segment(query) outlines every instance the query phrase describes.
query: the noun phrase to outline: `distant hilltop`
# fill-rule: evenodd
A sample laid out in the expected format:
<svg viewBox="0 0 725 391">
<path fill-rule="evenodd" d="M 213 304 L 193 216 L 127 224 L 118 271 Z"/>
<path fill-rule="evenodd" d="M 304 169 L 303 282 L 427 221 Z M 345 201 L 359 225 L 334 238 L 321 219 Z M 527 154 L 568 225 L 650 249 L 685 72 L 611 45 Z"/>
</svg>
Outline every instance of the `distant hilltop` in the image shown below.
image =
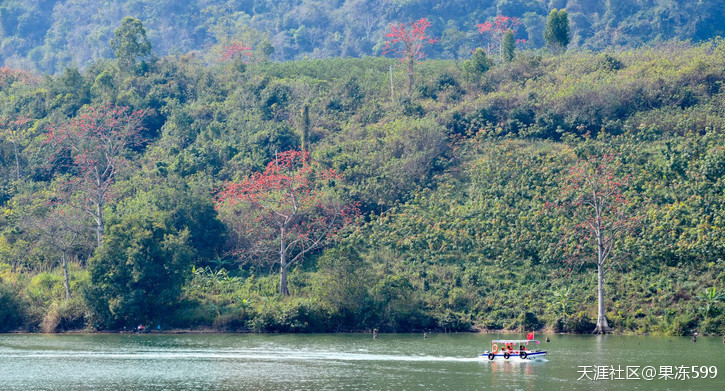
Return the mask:
<svg viewBox="0 0 725 391">
<path fill-rule="evenodd" d="M 143 21 L 156 56 L 193 52 L 208 53 L 224 42 L 238 40 L 257 46 L 262 42 L 271 51 L 271 59 L 278 61 L 312 58 L 377 56 L 382 54 L 385 34 L 391 23 L 402 23 L 424 18 L 431 20 L 431 36 L 440 37 L 440 43 L 427 54 L 432 58 L 467 58 L 475 48 L 483 45 L 484 38 L 476 29 L 477 24 L 492 20 L 499 15 L 520 18 L 522 26 L 515 32 L 517 40 L 524 41 L 529 49 L 544 47 L 543 33 L 547 16 L 552 9 L 567 9 L 571 23 L 571 49 L 600 50 L 606 48 L 629 48 L 668 40 L 701 41 L 725 34 L 725 1 L 658 1 L 552 0 L 358 0 L 325 1 L 309 0 L 223 0 L 153 1 L 41 0 L 37 1 L 5 0 L 0 5 L 0 65 L 54 74 L 69 66 L 84 67 L 93 61 L 114 57 L 109 42 L 124 17 L 131 16 Z"/>
</svg>

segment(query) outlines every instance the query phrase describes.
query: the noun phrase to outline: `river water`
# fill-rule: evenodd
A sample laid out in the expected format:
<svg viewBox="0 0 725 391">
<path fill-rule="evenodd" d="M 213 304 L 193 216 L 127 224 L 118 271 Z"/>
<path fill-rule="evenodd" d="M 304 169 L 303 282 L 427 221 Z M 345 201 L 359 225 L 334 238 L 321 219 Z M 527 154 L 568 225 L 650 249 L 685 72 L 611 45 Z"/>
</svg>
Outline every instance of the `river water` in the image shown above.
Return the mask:
<svg viewBox="0 0 725 391">
<path fill-rule="evenodd" d="M 256 334 L 112 335 L 28 335 L 0 334 L 0 389 L 7 390 L 589 390 L 725 390 L 725 345 L 720 338 L 699 338 L 695 344 L 683 337 L 617 336 L 572 336 L 550 335 L 551 342 L 539 345 L 550 353 L 544 361 L 525 362 L 479 359 L 477 355 L 490 347 L 492 338 L 522 338 L 518 335 L 452 334 L 430 334 L 425 340 L 422 334 L 382 334 L 376 341 L 368 334 L 348 334 L 260 335 Z"/>
</svg>

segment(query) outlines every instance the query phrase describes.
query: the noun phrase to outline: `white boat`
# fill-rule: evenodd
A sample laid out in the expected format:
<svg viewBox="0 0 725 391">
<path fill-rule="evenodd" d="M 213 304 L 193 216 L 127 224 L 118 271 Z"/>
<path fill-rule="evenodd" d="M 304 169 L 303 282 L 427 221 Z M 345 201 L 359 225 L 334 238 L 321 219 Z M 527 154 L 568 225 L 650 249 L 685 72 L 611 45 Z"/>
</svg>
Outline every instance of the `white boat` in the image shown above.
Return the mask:
<svg viewBox="0 0 725 391">
<path fill-rule="evenodd" d="M 547 355 L 547 351 L 536 349 L 529 349 L 529 344 L 532 343 L 539 345 L 540 341 L 532 339 L 528 339 L 524 340 L 492 340 L 492 349 L 479 355 L 479 358 L 486 358 L 491 361 L 496 360 L 512 360 L 516 361 L 531 360 L 542 358 Z"/>
</svg>

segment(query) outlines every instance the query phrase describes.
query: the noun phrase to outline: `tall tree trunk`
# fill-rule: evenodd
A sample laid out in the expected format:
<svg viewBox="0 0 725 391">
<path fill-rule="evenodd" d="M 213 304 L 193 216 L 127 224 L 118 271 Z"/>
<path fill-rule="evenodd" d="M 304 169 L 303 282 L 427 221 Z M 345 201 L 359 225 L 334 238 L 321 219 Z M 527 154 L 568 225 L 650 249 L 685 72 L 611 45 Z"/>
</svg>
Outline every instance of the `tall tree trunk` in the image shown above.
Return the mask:
<svg viewBox="0 0 725 391">
<path fill-rule="evenodd" d="M 391 64 L 390 67 L 389 73 L 390 79 L 390 95 L 391 103 L 395 102 L 394 101 L 394 94 L 393 75 L 393 67 Z"/>
<path fill-rule="evenodd" d="M 67 263 L 66 250 L 62 250 L 62 264 L 64 275 L 64 280 L 66 299 L 70 299 L 71 297 L 69 282 L 69 275 Z"/>
<path fill-rule="evenodd" d="M 595 218 L 596 224 L 595 229 L 595 233 L 597 241 L 597 270 L 598 274 L 597 303 L 597 323 L 593 333 L 596 334 L 603 334 L 610 333 L 611 329 L 608 325 L 606 318 L 605 311 L 604 283 L 605 241 L 606 240 L 604 231 L 602 227 L 601 206 L 597 201 L 595 208 Z M 596 194 L 595 194 L 593 199 L 597 199 Z"/>
<path fill-rule="evenodd" d="M 285 232 L 284 228 L 281 229 L 280 250 L 280 295 L 285 296 L 290 296 L 287 284 L 287 271 L 288 265 L 286 261 L 286 253 L 284 236 Z"/>
<path fill-rule="evenodd" d="M 285 265 L 281 267 L 280 272 L 280 295 L 285 296 L 290 296 L 290 295 L 287 284 L 287 265 Z"/>
<path fill-rule="evenodd" d="M 309 109 L 309 105 L 305 104 L 302 110 L 302 129 L 301 133 L 302 139 L 302 151 L 310 151 L 309 147 L 310 123 Z"/>
<path fill-rule="evenodd" d="M 409 80 L 408 89 L 408 96 L 412 96 L 413 89 L 414 83 L 414 57 L 410 57 L 408 65 L 408 76 Z"/>
<path fill-rule="evenodd" d="M 604 278 L 604 268 L 602 258 L 603 254 L 603 250 L 601 246 L 599 246 L 597 267 L 598 265 L 598 291 L 597 314 L 598 317 L 596 326 L 593 332 L 595 334 L 603 334 L 610 333 L 611 329 L 608 324 L 605 314 Z"/>
<path fill-rule="evenodd" d="M 16 180 L 19 180 L 20 178 L 20 173 L 19 154 L 18 148 L 16 142 L 13 142 L 14 150 L 15 161 L 16 167 Z"/>
<path fill-rule="evenodd" d="M 102 202 L 98 202 L 96 206 L 96 219 L 97 225 L 96 229 L 97 239 L 97 247 L 100 247 L 102 243 L 102 239 L 104 226 L 102 206 Z"/>
</svg>

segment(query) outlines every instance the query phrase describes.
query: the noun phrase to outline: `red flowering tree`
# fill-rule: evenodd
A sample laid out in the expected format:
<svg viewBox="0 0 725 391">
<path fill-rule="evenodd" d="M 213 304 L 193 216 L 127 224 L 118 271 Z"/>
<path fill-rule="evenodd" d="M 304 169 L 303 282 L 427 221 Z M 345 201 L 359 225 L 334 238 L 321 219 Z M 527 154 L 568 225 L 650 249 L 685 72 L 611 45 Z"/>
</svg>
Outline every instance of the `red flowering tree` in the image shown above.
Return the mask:
<svg viewBox="0 0 725 391">
<path fill-rule="evenodd" d="M 345 204 L 335 195 L 331 185 L 342 177 L 331 170 L 317 170 L 310 161 L 308 152 L 292 150 L 280 153 L 267 166 L 264 172 L 257 173 L 242 181 L 227 183 L 215 200 L 225 219 L 234 219 L 233 228 L 242 239 L 243 244 L 238 252 L 240 256 L 280 264 L 280 295 L 289 296 L 287 274 L 289 267 L 303 260 L 311 251 L 321 248 L 345 226 L 350 223 L 357 213 L 357 208 L 353 205 Z"/>
<path fill-rule="evenodd" d="M 498 15 L 493 22 L 489 21 L 476 25 L 478 32 L 487 37 L 487 44 L 486 51 L 488 55 L 492 55 L 494 53 L 501 54 L 502 43 L 504 34 L 510 29 L 515 34 L 518 28 L 522 23 L 520 19 L 515 17 L 510 17 L 502 15 Z M 523 41 L 520 40 L 516 43 Z"/>
<path fill-rule="evenodd" d="M 89 107 L 80 112 L 78 116 L 51 129 L 46 136 L 45 142 L 54 152 L 51 156 L 52 161 L 69 155 L 70 159 L 68 170 L 71 174 L 65 181 L 59 182 L 58 187 L 63 201 L 90 215 L 96 222 L 97 245 L 101 245 L 104 226 L 103 209 L 110 196 L 110 189 L 116 178 L 118 172 L 128 163 L 127 155 L 131 147 L 141 143 L 140 133 L 143 129 L 143 121 L 149 113 L 148 109 L 134 111 L 127 107 L 107 105 L 97 107 Z"/>
<path fill-rule="evenodd" d="M 392 53 L 400 58 L 407 66 L 408 77 L 409 81 L 408 86 L 408 93 L 411 95 L 414 83 L 414 66 L 417 61 L 425 57 L 424 45 L 431 45 L 439 40 L 436 38 L 432 38 L 427 35 L 426 30 L 432 25 L 425 17 L 415 22 L 408 24 L 403 23 L 396 25 L 391 23 L 390 32 L 384 36 L 389 39 L 385 43 L 383 50 L 383 54 Z"/>
<path fill-rule="evenodd" d="M 233 42 L 223 47 L 223 55 L 220 61 L 225 61 L 237 59 L 248 59 L 252 57 L 252 47 L 238 42 Z"/>
<path fill-rule="evenodd" d="M 639 219 L 634 211 L 632 200 L 624 195 L 624 191 L 627 187 L 629 177 L 618 175 L 620 165 L 613 155 L 602 155 L 578 160 L 571 169 L 566 179 L 567 185 L 562 193 L 559 205 L 571 222 L 565 233 L 565 251 L 569 256 L 569 262 L 575 259 L 593 261 L 597 266 L 598 283 L 597 288 L 597 322 L 594 333 L 611 333 L 605 314 L 605 300 L 604 285 L 606 270 L 612 259 L 617 246 L 627 234 L 631 232 L 638 224 Z M 593 252 L 595 256 L 589 255 Z"/>
</svg>

